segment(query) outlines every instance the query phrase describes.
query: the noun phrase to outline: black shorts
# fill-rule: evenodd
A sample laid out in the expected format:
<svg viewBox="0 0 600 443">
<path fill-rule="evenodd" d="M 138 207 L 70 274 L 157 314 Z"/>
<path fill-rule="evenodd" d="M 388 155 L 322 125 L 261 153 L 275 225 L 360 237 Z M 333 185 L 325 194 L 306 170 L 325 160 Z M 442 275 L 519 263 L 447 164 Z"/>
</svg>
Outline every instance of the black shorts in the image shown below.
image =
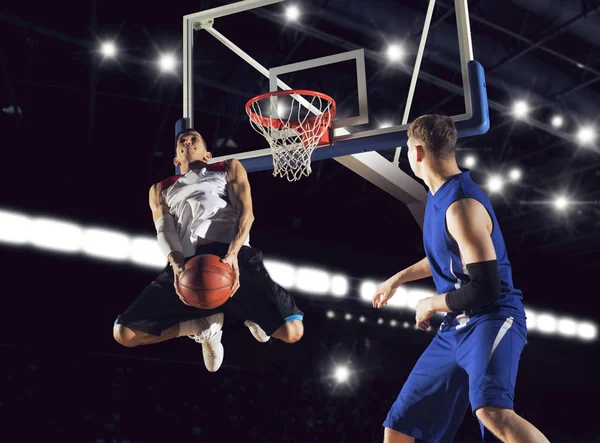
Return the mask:
<svg viewBox="0 0 600 443">
<path fill-rule="evenodd" d="M 243 245 L 238 254 L 238 261 L 240 272 L 240 289 L 223 305 L 213 310 L 203 310 L 183 304 L 175 291 L 172 268 L 168 265 L 153 282 L 148 285 L 137 298 L 117 319 L 114 323 L 154 335 L 159 336 L 163 330 L 181 322 L 222 312 L 241 320 L 250 320 L 258 324 L 269 336 L 287 322 L 293 320 L 302 320 L 304 314 L 296 305 L 293 297 L 271 279 L 264 265 L 261 250 Z M 195 255 L 212 254 L 225 257 L 229 245 L 222 243 L 212 243 L 205 245 L 199 245 Z"/>
</svg>

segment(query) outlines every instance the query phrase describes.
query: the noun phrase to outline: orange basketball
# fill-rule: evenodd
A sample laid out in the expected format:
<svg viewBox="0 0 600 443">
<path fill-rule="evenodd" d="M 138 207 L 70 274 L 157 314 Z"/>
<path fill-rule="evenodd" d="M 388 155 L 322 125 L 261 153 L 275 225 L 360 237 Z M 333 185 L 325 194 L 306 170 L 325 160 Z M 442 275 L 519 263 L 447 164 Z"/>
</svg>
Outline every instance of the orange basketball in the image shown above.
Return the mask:
<svg viewBox="0 0 600 443">
<path fill-rule="evenodd" d="M 235 273 L 230 265 L 221 262 L 219 256 L 208 254 L 195 256 L 186 263 L 185 268 L 180 277 L 178 289 L 185 304 L 201 309 L 212 309 L 220 306 L 228 300 L 232 293 L 231 288 L 235 280 Z"/>
</svg>

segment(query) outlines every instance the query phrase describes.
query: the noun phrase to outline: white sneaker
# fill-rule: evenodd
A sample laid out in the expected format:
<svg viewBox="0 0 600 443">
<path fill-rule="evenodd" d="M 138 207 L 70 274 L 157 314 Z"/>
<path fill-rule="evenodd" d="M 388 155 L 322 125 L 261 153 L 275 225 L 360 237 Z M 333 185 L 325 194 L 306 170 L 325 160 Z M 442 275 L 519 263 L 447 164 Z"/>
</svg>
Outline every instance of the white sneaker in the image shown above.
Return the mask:
<svg viewBox="0 0 600 443">
<path fill-rule="evenodd" d="M 270 336 L 266 334 L 264 330 L 257 324 L 251 321 L 248 320 L 243 323 L 249 328 L 249 329 L 252 334 L 256 340 L 262 343 L 263 343 L 267 342 L 270 338 Z"/>
<path fill-rule="evenodd" d="M 215 372 L 221 367 L 224 357 L 224 348 L 221 342 L 223 321 L 224 317 L 222 313 L 199 319 L 202 324 L 203 329 L 194 335 L 187 335 L 191 339 L 202 344 L 203 354 L 203 360 L 208 371 Z"/>
</svg>

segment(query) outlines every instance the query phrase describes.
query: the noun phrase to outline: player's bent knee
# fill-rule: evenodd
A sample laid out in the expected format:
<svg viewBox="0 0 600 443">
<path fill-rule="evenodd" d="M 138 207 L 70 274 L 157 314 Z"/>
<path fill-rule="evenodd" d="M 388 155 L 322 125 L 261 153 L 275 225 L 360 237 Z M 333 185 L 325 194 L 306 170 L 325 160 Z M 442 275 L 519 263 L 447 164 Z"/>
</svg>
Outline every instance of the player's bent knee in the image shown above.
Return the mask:
<svg viewBox="0 0 600 443">
<path fill-rule="evenodd" d="M 486 406 L 480 408 L 475 412 L 477 417 L 483 424 L 487 428 L 495 434 L 503 434 L 505 429 L 510 426 L 511 419 L 516 415 L 514 411 L 510 409 Z"/>
<path fill-rule="evenodd" d="M 299 320 L 293 320 L 286 323 L 285 326 L 285 337 L 283 341 L 287 343 L 294 343 L 298 341 L 302 338 L 304 331 L 303 323 Z"/>
<path fill-rule="evenodd" d="M 135 332 L 129 328 L 118 324 L 113 325 L 113 335 L 115 340 L 120 344 L 126 347 L 134 347 L 139 345 L 135 339 Z"/>
</svg>

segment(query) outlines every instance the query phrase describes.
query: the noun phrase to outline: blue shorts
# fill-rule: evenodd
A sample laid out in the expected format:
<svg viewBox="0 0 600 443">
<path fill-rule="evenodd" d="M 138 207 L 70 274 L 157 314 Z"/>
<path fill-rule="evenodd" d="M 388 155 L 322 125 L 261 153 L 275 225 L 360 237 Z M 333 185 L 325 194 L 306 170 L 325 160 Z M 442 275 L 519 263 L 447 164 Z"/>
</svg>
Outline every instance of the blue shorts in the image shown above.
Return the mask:
<svg viewBox="0 0 600 443">
<path fill-rule="evenodd" d="M 525 316 L 520 312 L 512 310 L 508 313 L 494 312 L 466 319 L 453 318 L 451 322 L 445 321 L 433 340 L 417 362 L 388 414 L 383 426 L 429 443 L 452 442 L 470 402 L 473 413 L 483 406 L 513 409 L 514 390 L 520 356 L 526 341 L 527 330 Z M 482 427 L 484 442 L 492 435 Z"/>
</svg>

